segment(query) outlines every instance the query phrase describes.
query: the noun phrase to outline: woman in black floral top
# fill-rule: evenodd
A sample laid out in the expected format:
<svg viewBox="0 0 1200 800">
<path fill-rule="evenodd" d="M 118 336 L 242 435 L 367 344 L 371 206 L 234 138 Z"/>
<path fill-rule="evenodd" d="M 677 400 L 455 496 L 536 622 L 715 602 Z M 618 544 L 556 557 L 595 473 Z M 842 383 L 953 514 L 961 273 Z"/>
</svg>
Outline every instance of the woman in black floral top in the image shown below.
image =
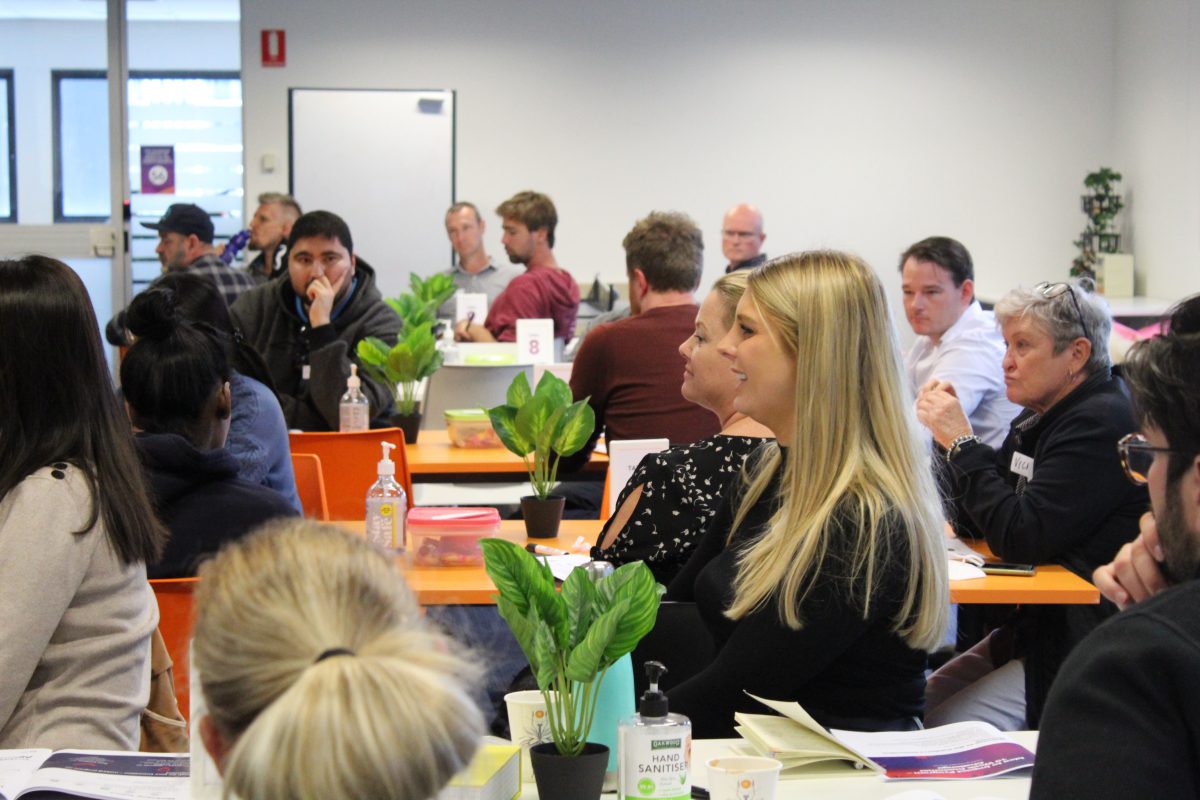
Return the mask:
<svg viewBox="0 0 1200 800">
<path fill-rule="evenodd" d="M 688 400 L 716 413 L 723 425 L 718 435 L 645 456 L 618 497 L 616 513 L 607 521 L 592 557 L 620 564 L 641 560 L 649 566 L 659 583 L 668 584 L 691 553 L 717 507 L 726 484 L 740 472 L 745 457 L 772 435 L 767 428 L 733 409 L 733 397 L 738 381 L 716 347 L 732 325 L 735 309 L 746 285 L 746 272 L 737 272 L 721 277 L 700 306 L 694 333 L 678 348 L 685 361 L 682 395 Z"/>
</svg>

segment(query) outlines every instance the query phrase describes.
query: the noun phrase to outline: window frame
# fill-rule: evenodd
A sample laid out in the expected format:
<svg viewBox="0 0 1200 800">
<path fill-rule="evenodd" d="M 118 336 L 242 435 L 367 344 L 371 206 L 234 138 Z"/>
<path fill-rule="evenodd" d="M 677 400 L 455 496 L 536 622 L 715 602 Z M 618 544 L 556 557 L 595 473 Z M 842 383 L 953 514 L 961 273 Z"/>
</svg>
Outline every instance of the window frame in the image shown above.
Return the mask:
<svg viewBox="0 0 1200 800">
<path fill-rule="evenodd" d="M 7 158 L 9 167 L 8 193 L 10 213 L 6 215 L 0 215 L 0 224 L 16 224 L 18 218 L 17 195 L 17 175 L 15 111 L 15 70 L 11 68 L 0 69 L 0 82 L 4 82 L 7 88 L 6 92 L 8 152 L 2 156 Z"/>
<path fill-rule="evenodd" d="M 51 71 L 51 90 L 53 137 L 53 177 L 54 181 L 53 196 L 54 207 L 53 212 L 54 223 L 86 223 L 107 222 L 111 216 L 66 216 L 63 212 L 63 193 L 61 144 L 61 101 L 60 84 L 63 79 L 107 79 L 107 70 L 64 69 Z M 236 70 L 130 70 L 128 76 L 129 81 L 139 79 L 166 80 L 175 79 L 242 80 L 241 72 Z"/>
</svg>

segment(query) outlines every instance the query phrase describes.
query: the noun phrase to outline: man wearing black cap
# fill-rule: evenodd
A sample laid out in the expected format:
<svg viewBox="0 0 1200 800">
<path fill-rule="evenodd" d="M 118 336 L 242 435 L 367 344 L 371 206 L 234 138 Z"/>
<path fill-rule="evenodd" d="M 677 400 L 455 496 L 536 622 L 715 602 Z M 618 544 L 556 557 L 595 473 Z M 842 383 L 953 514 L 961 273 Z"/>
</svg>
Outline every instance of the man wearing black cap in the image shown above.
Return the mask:
<svg viewBox="0 0 1200 800">
<path fill-rule="evenodd" d="M 257 285 L 249 274 L 233 269 L 220 260 L 213 246 L 214 229 L 210 215 L 195 204 L 176 203 L 170 206 L 159 221 L 152 223 L 141 223 L 144 227 L 159 232 L 159 243 L 155 251 L 165 272 L 184 269 L 212 280 L 222 294 L 227 304 L 232 304 L 241 292 Z"/>
</svg>

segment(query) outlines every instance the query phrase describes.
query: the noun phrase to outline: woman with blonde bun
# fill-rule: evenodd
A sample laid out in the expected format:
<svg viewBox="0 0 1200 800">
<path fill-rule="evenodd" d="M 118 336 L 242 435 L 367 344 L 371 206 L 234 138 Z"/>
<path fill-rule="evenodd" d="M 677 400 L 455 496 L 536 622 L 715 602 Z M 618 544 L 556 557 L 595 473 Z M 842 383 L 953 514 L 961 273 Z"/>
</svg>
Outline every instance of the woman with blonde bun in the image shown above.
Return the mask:
<svg viewBox="0 0 1200 800">
<path fill-rule="evenodd" d="M 471 759 L 485 726 L 469 692 L 480 671 L 423 622 L 414 598 L 387 558 L 362 540 L 318 523 L 282 520 L 228 546 L 201 569 L 193 654 L 208 712 L 199 722 L 202 740 L 224 778 L 225 795 L 247 800 L 270 798 L 390 798 L 424 800 L 432 797 Z"/>
<path fill-rule="evenodd" d="M 830 250 L 785 255 L 751 271 L 732 327 L 719 346 L 738 382 L 732 407 L 770 428 L 778 438 L 748 458 L 742 476 L 733 480 L 695 552 L 669 587 L 667 600 L 694 600 L 718 650 L 702 671 L 669 691 L 671 709 L 691 717 L 696 737 L 732 736 L 735 711 L 764 711 L 746 692 L 770 699 L 799 702 L 823 726 L 864 730 L 915 728 L 922 713 L 926 651 L 936 646 L 947 624 L 947 574 L 942 516 L 933 480 L 929 449 L 923 443 L 903 382 L 899 349 L 884 290 L 872 270 L 856 257 Z"/>
</svg>

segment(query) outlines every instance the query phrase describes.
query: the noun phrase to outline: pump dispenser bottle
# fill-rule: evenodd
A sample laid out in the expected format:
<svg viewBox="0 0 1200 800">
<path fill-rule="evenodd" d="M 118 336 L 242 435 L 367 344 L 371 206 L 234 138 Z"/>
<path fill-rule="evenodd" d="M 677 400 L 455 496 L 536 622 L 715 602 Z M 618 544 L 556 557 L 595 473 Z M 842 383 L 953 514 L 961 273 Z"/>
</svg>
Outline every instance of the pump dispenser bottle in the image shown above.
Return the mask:
<svg viewBox="0 0 1200 800">
<path fill-rule="evenodd" d="M 649 682 L 649 689 L 641 696 L 639 713 L 620 722 L 618 733 L 618 755 L 619 761 L 618 796 L 620 800 L 688 800 L 691 795 L 690 770 L 691 748 L 691 723 L 685 716 L 668 712 L 668 700 L 657 684 L 667 669 L 661 662 L 649 661 L 644 666 Z"/>
<path fill-rule="evenodd" d="M 357 376 L 358 364 L 350 364 L 351 375 L 347 380 L 347 389 L 340 399 L 339 404 L 339 432 L 369 430 L 369 402 L 361 390 L 361 379 Z"/>
<path fill-rule="evenodd" d="M 382 442 L 383 457 L 377 464 L 378 479 L 369 489 L 366 496 L 366 532 L 368 541 L 385 549 L 396 552 L 404 552 L 407 498 L 403 488 L 394 480 L 395 466 L 389 451 L 397 446 L 389 442 Z"/>
</svg>

